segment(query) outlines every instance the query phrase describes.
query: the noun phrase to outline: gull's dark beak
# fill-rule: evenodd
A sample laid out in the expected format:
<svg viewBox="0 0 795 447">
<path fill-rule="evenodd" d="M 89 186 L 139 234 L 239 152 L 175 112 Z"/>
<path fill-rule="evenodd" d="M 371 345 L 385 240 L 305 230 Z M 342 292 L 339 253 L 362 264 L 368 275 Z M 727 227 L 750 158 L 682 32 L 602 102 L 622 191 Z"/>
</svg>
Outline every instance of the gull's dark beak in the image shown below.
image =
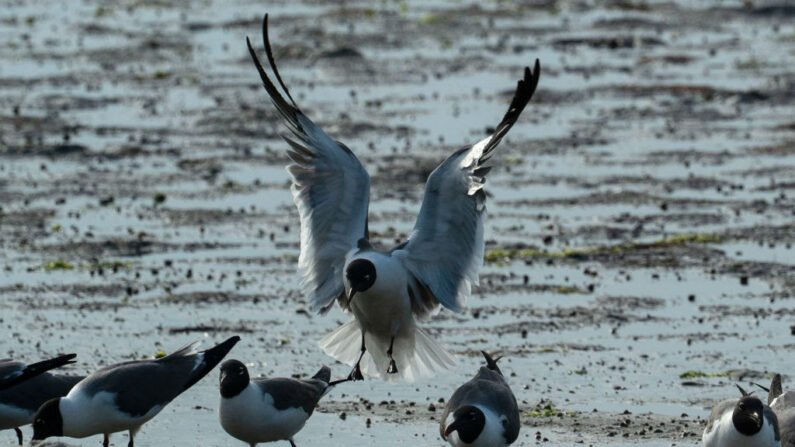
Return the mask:
<svg viewBox="0 0 795 447">
<path fill-rule="evenodd" d="M 347 307 L 350 307 L 351 304 L 353 299 L 356 294 L 356 290 L 355 289 L 351 289 L 348 295 Z"/>
<path fill-rule="evenodd" d="M 459 429 L 460 427 L 458 420 L 454 420 L 445 430 L 444 435 L 445 440 L 451 433 Z"/>
</svg>

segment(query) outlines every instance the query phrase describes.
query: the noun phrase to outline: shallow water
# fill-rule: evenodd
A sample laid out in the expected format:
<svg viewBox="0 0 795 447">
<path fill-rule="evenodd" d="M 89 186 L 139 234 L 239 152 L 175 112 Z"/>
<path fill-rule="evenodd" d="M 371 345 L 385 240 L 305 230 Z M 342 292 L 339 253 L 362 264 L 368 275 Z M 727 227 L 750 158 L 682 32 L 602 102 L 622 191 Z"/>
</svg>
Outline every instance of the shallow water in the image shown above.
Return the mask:
<svg viewBox="0 0 795 447">
<path fill-rule="evenodd" d="M 435 1 L 431 2 L 260 3 L 130 1 L 112 5 L 90 0 L 55 8 L 45 2 L 11 2 L 0 14 L 0 340 L 0 356 L 32 360 L 67 351 L 79 353 L 71 372 L 86 373 L 102 365 L 172 350 L 199 338 L 205 347 L 236 333 L 244 338 L 230 356 L 248 362 L 253 374 L 309 376 L 326 362 L 340 378 L 349 370 L 320 353 L 315 341 L 349 318 L 336 309 L 324 318 L 308 314 L 297 285 L 298 223 L 289 188 L 281 127 L 244 47 L 247 34 L 260 49 L 260 15 L 271 13 L 271 38 L 285 80 L 299 104 L 316 122 L 355 151 L 373 177 L 370 226 L 378 241 L 388 246 L 411 232 L 427 173 L 452 150 L 482 138 L 500 120 L 523 66 L 541 59 L 542 75 L 538 93 L 496 153 L 488 185 L 487 250 L 528 249 L 526 259 L 496 259 L 486 265 L 465 313 L 442 312 L 424 325 L 459 358 L 459 368 L 416 385 L 369 382 L 342 385 L 328 396 L 296 440 L 298 445 L 439 445 L 440 403 L 477 370 L 480 349 L 505 351 L 504 367 L 524 414 L 519 445 L 696 445 L 712 403 L 735 394 L 734 383 L 767 382 L 769 373 L 795 371 L 793 328 L 795 177 L 795 85 L 792 7 L 767 14 L 769 4 L 662 2 L 486 2 Z M 235 444 L 218 425 L 215 371 L 142 428 L 137 445 Z M 530 416 L 543 398 L 565 414 L 558 417 Z M 362 57 L 328 57 L 339 48 L 354 48 Z M 0 433 L 0 446 L 14 443 L 11 431 Z M 70 446 L 97 444 L 99 437 L 68 442 Z M 713 377 L 679 378 L 689 370 Z M 126 435 L 116 435 L 112 444 L 126 445 Z"/>
</svg>

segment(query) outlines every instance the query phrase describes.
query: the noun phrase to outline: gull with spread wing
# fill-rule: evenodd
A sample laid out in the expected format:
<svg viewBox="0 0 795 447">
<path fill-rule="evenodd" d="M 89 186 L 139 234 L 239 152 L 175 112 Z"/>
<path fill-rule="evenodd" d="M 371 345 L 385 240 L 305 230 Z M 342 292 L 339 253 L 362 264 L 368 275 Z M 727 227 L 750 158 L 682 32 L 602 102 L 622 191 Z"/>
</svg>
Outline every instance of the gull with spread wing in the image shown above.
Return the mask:
<svg viewBox="0 0 795 447">
<path fill-rule="evenodd" d="M 499 143 L 517 120 L 536 89 L 540 68 L 537 59 L 533 70 L 526 67 L 507 112 L 491 136 L 449 155 L 429 176 L 421 209 L 412 233 L 407 241 L 388 251 L 375 250 L 369 242 L 368 221 L 370 178 L 360 162 L 349 148 L 330 137 L 301 111 L 291 96 L 276 67 L 269 40 L 266 14 L 263 23 L 263 39 L 269 64 L 289 103 L 266 73 L 248 39 L 248 48 L 266 90 L 293 135 L 284 137 L 289 145 L 288 154 L 292 162 L 287 168 L 292 180 L 292 192 L 301 220 L 299 269 L 303 277 L 303 288 L 314 311 L 325 313 L 336 303 L 356 317 L 322 339 L 320 345 L 327 354 L 354 367 L 350 378 L 363 379 L 364 375 L 386 379 L 401 378 L 408 380 L 430 376 L 440 369 L 452 366 L 455 359 L 416 325 L 416 320 L 432 315 L 442 306 L 456 312 L 460 311 L 478 277 L 484 254 L 483 227 L 486 195 L 483 189 L 486 175 L 490 169 L 487 163 Z"/>
</svg>

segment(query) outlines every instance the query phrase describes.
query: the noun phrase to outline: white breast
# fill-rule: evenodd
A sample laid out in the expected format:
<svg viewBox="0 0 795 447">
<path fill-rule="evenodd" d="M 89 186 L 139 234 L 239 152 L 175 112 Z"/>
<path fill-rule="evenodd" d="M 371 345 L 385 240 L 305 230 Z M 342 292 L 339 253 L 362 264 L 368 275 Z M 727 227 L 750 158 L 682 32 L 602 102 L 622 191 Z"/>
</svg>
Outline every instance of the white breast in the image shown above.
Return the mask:
<svg viewBox="0 0 795 447">
<path fill-rule="evenodd" d="M 275 409 L 273 397 L 269 394 L 263 393 L 257 385 L 250 383 L 248 387 L 239 394 L 231 398 L 221 398 L 219 416 L 221 424 L 225 431 L 234 437 L 250 444 L 290 439 L 303 428 L 309 416 L 302 408 L 290 408 L 283 410 Z"/>
<path fill-rule="evenodd" d="M 485 406 L 477 405 L 473 405 L 483 411 L 486 421 L 484 427 L 480 435 L 475 439 L 473 443 L 467 444 L 460 439 L 457 431 L 450 434 L 447 438 L 447 442 L 454 447 L 505 447 L 508 445 L 504 436 L 504 429 L 502 423 L 502 418 Z M 453 420 L 453 411 L 448 416 L 445 426 L 448 426 Z"/>
<path fill-rule="evenodd" d="M 88 396 L 81 388 L 77 387 L 72 389 L 68 395 L 61 399 L 59 406 L 63 421 L 63 432 L 65 436 L 81 438 L 98 434 L 112 433 L 129 430 L 136 430 L 162 410 L 163 406 L 156 406 L 144 415 L 136 417 L 129 416 L 118 409 L 115 403 L 115 394 L 107 392 L 99 392 L 92 396 Z"/>
<path fill-rule="evenodd" d="M 413 317 L 411 311 L 411 305 L 407 290 L 407 272 L 399 259 L 383 254 L 375 252 L 367 252 L 356 257 L 370 260 L 376 267 L 376 280 L 370 289 L 356 294 L 351 305 L 354 315 L 367 332 L 386 339 L 413 328 Z M 350 285 L 345 277 L 345 289 L 349 291 Z"/>
<path fill-rule="evenodd" d="M 761 430 L 756 434 L 752 436 L 747 436 L 740 433 L 734 428 L 732 421 L 732 410 L 728 411 L 714 424 L 711 432 L 704 432 L 702 439 L 703 447 L 781 447 L 780 441 L 775 440 L 775 431 L 773 426 L 766 418 Z"/>
<path fill-rule="evenodd" d="M 36 413 L 11 405 L 0 403 L 0 430 L 10 429 L 26 425 L 32 422 L 35 414 Z"/>
</svg>

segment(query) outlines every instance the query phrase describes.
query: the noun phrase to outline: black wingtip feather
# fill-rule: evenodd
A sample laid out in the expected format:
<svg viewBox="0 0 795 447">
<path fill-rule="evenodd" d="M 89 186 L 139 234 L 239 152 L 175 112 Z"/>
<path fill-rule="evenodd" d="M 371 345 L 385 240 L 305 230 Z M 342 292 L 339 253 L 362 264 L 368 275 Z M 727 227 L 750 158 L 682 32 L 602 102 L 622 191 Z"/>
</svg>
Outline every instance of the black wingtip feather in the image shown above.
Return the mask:
<svg viewBox="0 0 795 447">
<path fill-rule="evenodd" d="M 499 143 L 504 136 L 518 119 L 535 92 L 539 81 L 540 73 L 540 61 L 536 59 L 533 70 L 526 66 L 524 70 L 524 75 L 523 79 L 517 82 L 517 87 L 507 112 L 493 133 L 491 138 L 481 157 L 481 161 L 485 161 L 490 157 L 490 153 Z"/>
<path fill-rule="evenodd" d="M 67 364 L 74 363 L 73 359 L 76 357 L 76 354 L 67 354 L 51 359 L 46 360 L 29 365 L 25 369 L 25 374 L 33 375 L 37 375 L 52 369 L 58 368 Z"/>
<path fill-rule="evenodd" d="M 18 377 L 2 382 L 0 389 L 6 389 L 51 370 L 68 364 L 75 363 L 73 359 L 77 356 L 73 353 L 59 356 L 55 358 L 45 360 L 27 365 Z"/>
<path fill-rule="evenodd" d="M 293 105 L 287 102 L 273 83 L 268 76 L 258 57 L 248 36 L 247 35 L 246 40 L 249 53 L 259 74 L 264 87 L 276 107 L 279 111 L 287 120 L 290 126 L 300 132 L 300 125 L 297 120 L 297 115 L 300 111 L 293 101 Z M 266 50 L 273 69 L 281 85 L 285 87 L 272 60 L 272 53 L 266 39 Z M 293 97 L 290 97 L 291 102 Z M 265 20 L 267 22 L 267 15 Z"/>
<path fill-rule="evenodd" d="M 769 404 L 783 393 L 782 380 L 781 374 L 776 373 L 773 378 L 769 389 L 768 402 Z"/>
<path fill-rule="evenodd" d="M 297 105 L 290 93 L 289 90 L 282 79 L 275 63 L 269 38 L 268 27 L 268 19 L 269 15 L 267 13 L 264 15 L 262 28 L 263 40 L 265 47 L 267 57 L 270 65 L 279 83 L 295 108 L 298 109 Z"/>
<path fill-rule="evenodd" d="M 538 85 L 540 73 L 540 63 L 537 58 L 532 72 L 527 65 L 524 70 L 524 78 L 517 82 L 517 88 L 508 111 L 498 127 L 502 127 L 507 124 L 512 125 L 518 118 L 532 97 Z"/>
<path fill-rule="evenodd" d="M 192 376 L 184 386 L 185 391 L 200 380 L 218 364 L 240 340 L 240 336 L 232 336 L 223 342 L 202 352 L 203 357 L 201 367 L 194 372 Z"/>
<path fill-rule="evenodd" d="M 329 367 L 324 365 L 321 368 L 312 378 L 315 379 L 320 380 L 326 383 L 330 383 L 331 375 L 331 371 Z"/>
</svg>

